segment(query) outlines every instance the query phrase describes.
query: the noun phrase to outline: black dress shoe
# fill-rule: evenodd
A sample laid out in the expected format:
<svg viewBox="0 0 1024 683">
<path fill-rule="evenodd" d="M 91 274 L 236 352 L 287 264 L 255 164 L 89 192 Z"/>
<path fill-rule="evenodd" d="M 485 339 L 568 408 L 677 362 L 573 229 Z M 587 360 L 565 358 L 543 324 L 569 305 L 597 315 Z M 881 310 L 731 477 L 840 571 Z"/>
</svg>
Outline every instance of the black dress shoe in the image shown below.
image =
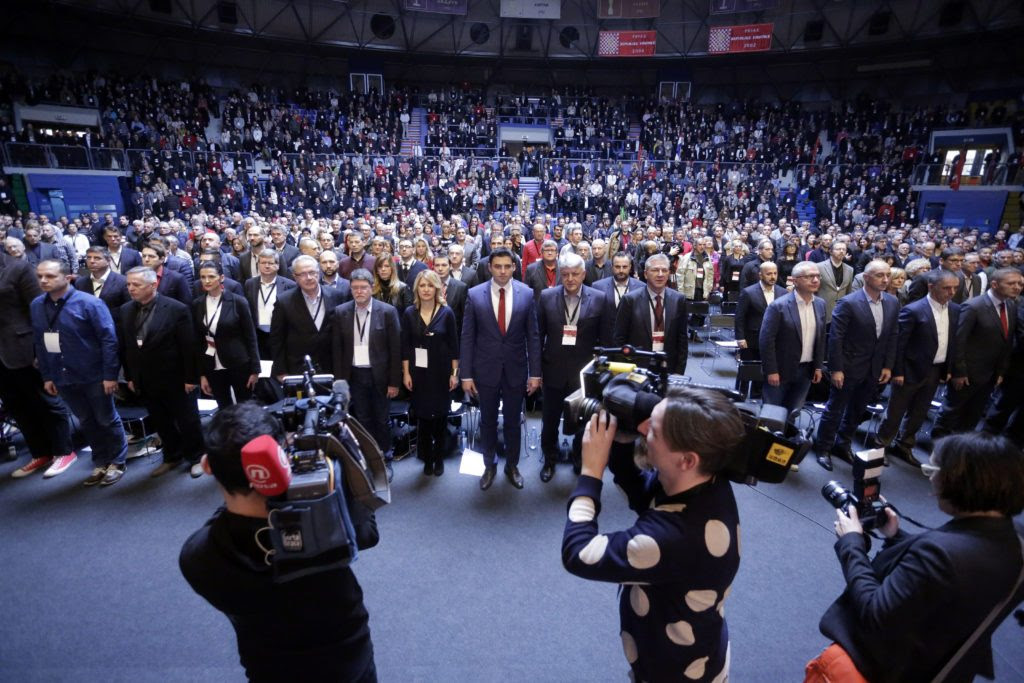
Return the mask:
<svg viewBox="0 0 1024 683">
<path fill-rule="evenodd" d="M 524 486 L 524 480 L 519 472 L 517 467 L 514 466 L 510 467 L 505 467 L 505 474 L 514 487 L 521 490 Z"/>
<path fill-rule="evenodd" d="M 545 463 L 540 472 L 540 477 L 541 481 L 546 483 L 550 481 L 554 476 L 555 468 L 554 464 L 550 463 Z"/>
<path fill-rule="evenodd" d="M 423 472 L 424 475 L 429 476 L 433 474 L 435 466 L 434 462 L 430 460 L 426 460 L 424 463 Z"/>
<path fill-rule="evenodd" d="M 443 475 L 444 471 L 444 465 L 443 460 L 439 459 L 434 462 L 433 471 L 433 476 L 439 477 Z"/>
<path fill-rule="evenodd" d="M 892 457 L 902 460 L 911 466 L 919 469 L 921 467 L 921 463 L 913 454 L 912 450 L 898 444 L 894 444 L 894 445 L 886 449 L 886 453 Z"/>
<path fill-rule="evenodd" d="M 815 457 L 818 463 L 821 467 L 827 471 L 833 471 L 833 466 L 831 456 L 827 454 L 819 454 Z"/>
<path fill-rule="evenodd" d="M 486 490 L 490 488 L 494 481 L 496 474 L 497 466 L 495 464 L 485 468 L 485 473 L 481 476 L 479 484 L 481 490 Z"/>
<path fill-rule="evenodd" d="M 852 451 L 849 446 L 835 446 L 830 450 L 830 454 L 852 465 L 854 458 Z"/>
</svg>

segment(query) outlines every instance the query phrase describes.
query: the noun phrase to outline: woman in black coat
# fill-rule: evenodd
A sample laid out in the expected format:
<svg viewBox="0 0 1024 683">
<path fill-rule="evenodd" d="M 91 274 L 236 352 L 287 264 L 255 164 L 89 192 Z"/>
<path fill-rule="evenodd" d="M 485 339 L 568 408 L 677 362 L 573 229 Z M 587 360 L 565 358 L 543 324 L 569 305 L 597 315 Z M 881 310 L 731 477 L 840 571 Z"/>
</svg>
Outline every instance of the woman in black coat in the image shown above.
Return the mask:
<svg viewBox="0 0 1024 683">
<path fill-rule="evenodd" d="M 390 257 L 384 256 L 375 260 L 374 267 L 374 273 L 373 298 L 391 305 L 396 308 L 401 318 L 407 308 L 413 304 L 413 294 L 406 285 L 399 279 L 394 261 Z"/>
<path fill-rule="evenodd" d="M 205 261 L 199 267 L 199 280 L 204 293 L 192 302 L 192 315 L 200 373 L 200 386 L 204 395 L 213 396 L 220 408 L 250 399 L 260 373 L 260 362 L 254 325 L 248 303 L 244 297 L 224 291 L 224 270 L 219 262 Z M 231 394 L 234 390 L 234 402 Z"/>
<path fill-rule="evenodd" d="M 887 539 L 874 559 L 868 557 L 868 541 L 854 507 L 837 510 L 835 550 L 847 584 L 845 591 L 820 620 L 820 631 L 835 643 L 807 665 L 805 682 L 860 680 L 850 672 L 851 668 L 873 683 L 907 683 L 938 680 L 949 682 L 993 677 L 991 633 L 1022 599 L 1022 544 L 1012 520 L 1024 507 L 1024 455 L 1008 438 L 980 432 L 949 436 L 936 442 L 930 462 L 920 467 L 930 480 L 939 509 L 952 517 L 945 524 L 920 534 L 908 534 L 899 529 L 897 513 L 887 507 L 877 529 Z M 994 619 L 958 660 L 958 650 L 995 611 Z"/>
<path fill-rule="evenodd" d="M 435 272 L 427 270 L 418 273 L 414 285 L 414 303 L 402 315 L 402 346 L 403 384 L 411 393 L 411 407 L 417 418 L 417 448 L 419 457 L 424 460 L 424 474 L 443 475 L 444 444 L 451 393 L 458 383 L 459 341 L 454 312 L 443 302 L 441 280 Z"/>
<path fill-rule="evenodd" d="M 738 299 L 740 287 L 740 274 L 747 261 L 747 248 L 740 239 L 736 238 L 729 244 L 729 252 L 720 260 L 720 281 L 722 288 L 726 294 L 734 294 L 731 299 L 727 297 L 728 301 Z"/>
</svg>

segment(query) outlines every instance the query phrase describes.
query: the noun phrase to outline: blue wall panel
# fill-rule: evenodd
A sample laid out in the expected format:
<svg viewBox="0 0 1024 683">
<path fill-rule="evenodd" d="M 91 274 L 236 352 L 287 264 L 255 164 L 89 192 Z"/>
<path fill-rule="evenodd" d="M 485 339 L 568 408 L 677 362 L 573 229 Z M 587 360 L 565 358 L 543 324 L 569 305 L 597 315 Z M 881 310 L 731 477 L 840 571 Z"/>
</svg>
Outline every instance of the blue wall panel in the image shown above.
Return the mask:
<svg viewBox="0 0 1024 683">
<path fill-rule="evenodd" d="M 963 190 L 956 191 L 948 190 L 922 190 L 919 198 L 918 215 L 924 220 L 933 217 L 940 211 L 942 225 L 957 227 L 977 228 L 985 232 L 994 232 L 998 227 L 1007 199 L 1007 191 Z"/>
<path fill-rule="evenodd" d="M 31 210 L 39 214 L 47 214 L 53 219 L 59 218 L 55 213 L 50 197 L 49 190 L 59 190 L 63 192 L 63 199 L 67 215 L 73 217 L 85 212 L 111 213 L 124 214 L 124 204 L 118 181 L 119 177 L 114 175 L 101 175 L 85 172 L 60 174 L 26 174 L 28 189 L 27 196 Z"/>
</svg>

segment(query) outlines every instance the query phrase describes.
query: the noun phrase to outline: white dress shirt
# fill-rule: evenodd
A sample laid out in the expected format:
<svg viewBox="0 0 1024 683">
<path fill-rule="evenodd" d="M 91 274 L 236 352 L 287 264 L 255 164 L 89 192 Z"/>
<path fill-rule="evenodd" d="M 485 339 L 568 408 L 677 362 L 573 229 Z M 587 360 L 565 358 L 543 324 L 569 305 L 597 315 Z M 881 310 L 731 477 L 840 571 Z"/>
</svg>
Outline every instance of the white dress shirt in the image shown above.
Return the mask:
<svg viewBox="0 0 1024 683">
<path fill-rule="evenodd" d="M 260 279 L 257 294 L 257 327 L 269 327 L 276 302 L 277 296 L 277 277 L 271 283 L 267 283 Z"/>
<path fill-rule="evenodd" d="M 937 302 L 928 294 L 927 299 L 932 311 L 936 327 L 938 343 L 936 354 L 933 360 L 933 364 L 940 364 L 946 361 L 948 351 L 949 329 L 949 323 L 948 304 L 942 305 Z"/>
<path fill-rule="evenodd" d="M 94 275 L 91 276 L 92 291 L 95 296 L 99 296 L 106 281 L 110 273 L 110 268 L 108 267 L 101 276 L 97 277 Z"/>
<path fill-rule="evenodd" d="M 816 317 L 814 311 L 814 296 L 806 302 L 798 293 L 795 298 L 801 326 L 801 350 L 800 363 L 808 363 L 813 361 L 816 335 Z"/>
<path fill-rule="evenodd" d="M 360 308 L 358 304 L 355 305 L 353 319 L 353 346 L 368 346 L 370 334 L 370 321 L 372 314 L 372 298 L 365 308 Z M 363 364 L 361 363 L 357 364 L 353 356 L 353 367 L 370 367 L 369 363 Z M 363 334 L 360 337 L 360 327 L 362 327 Z M 367 359 L 369 355 L 367 351 Z"/>
<path fill-rule="evenodd" d="M 323 291 L 319 286 L 315 297 L 309 297 L 302 291 L 302 295 L 309 313 L 317 330 L 320 330 L 326 314 L 323 299 Z"/>
<path fill-rule="evenodd" d="M 766 287 L 762 284 L 762 291 L 765 298 L 767 304 L 770 305 L 775 299 L 774 286 Z"/>
<path fill-rule="evenodd" d="M 222 295 L 215 297 L 207 293 L 205 314 L 203 322 L 209 336 L 215 336 L 222 306 Z M 219 357 L 215 349 L 214 359 L 215 363 L 214 370 L 221 370 L 225 368 L 221 363 Z"/>
<path fill-rule="evenodd" d="M 513 289 L 511 281 L 502 288 L 492 279 L 490 289 L 493 309 L 496 321 L 498 316 L 500 296 L 499 292 L 503 288 L 505 291 L 505 329 L 508 330 L 512 316 L 513 294 Z"/>
</svg>

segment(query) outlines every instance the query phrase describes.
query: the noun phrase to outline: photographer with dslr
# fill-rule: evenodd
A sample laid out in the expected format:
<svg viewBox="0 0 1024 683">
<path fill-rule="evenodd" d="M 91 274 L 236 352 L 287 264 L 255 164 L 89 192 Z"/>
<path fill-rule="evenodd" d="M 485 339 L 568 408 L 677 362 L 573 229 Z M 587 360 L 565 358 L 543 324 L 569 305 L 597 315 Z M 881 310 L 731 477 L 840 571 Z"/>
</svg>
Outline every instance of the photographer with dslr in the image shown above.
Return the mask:
<svg viewBox="0 0 1024 683">
<path fill-rule="evenodd" d="M 637 429 L 642 434 L 635 460 L 630 447 L 612 449 L 618 421 L 603 410 L 591 418 L 586 430 L 582 450 L 582 473 L 570 500 L 562 547 L 563 564 L 569 572 L 588 579 L 624 584 L 620 599 L 621 637 L 625 655 L 636 681 L 692 680 L 697 681 L 725 680 L 729 673 L 728 630 L 722 614 L 723 602 L 739 566 L 739 518 L 732 489 L 723 472 L 744 433 L 744 425 L 736 406 L 716 391 L 674 385 Z M 638 517 L 631 529 L 601 534 L 597 527 L 603 474 L 607 465 Z"/>
<path fill-rule="evenodd" d="M 376 681 L 373 650 L 361 588 L 350 568 L 336 563 L 340 551 L 329 551 L 313 560 L 294 561 L 293 578 L 280 582 L 272 562 L 268 498 L 256 488 L 288 474 L 273 468 L 289 469 L 282 453 L 269 459 L 270 466 L 257 468 L 258 480 L 250 481 L 241 453 L 259 437 L 267 434 L 281 447 L 285 436 L 281 423 L 255 403 L 247 402 L 220 410 L 205 429 L 207 452 L 202 459 L 203 471 L 215 477 L 226 503 L 206 524 L 186 541 L 179 558 L 180 570 L 195 591 L 228 617 L 236 632 L 240 660 L 250 681 Z M 375 546 L 378 536 L 372 511 L 349 498 L 348 509 L 359 548 Z"/>
<path fill-rule="evenodd" d="M 886 522 L 877 527 L 886 538 L 882 549 L 872 561 L 867 554 L 869 543 L 854 507 L 837 510 L 835 547 L 848 587 L 821 619 L 820 631 L 835 642 L 807 665 L 805 683 L 832 681 L 864 682 L 967 681 L 977 676 L 993 678 L 991 634 L 1022 597 L 1024 539 L 1015 530 L 1012 518 L 1024 509 L 1024 455 L 1005 437 L 973 432 L 937 440 L 930 464 L 923 465 L 941 510 L 953 518 L 937 529 L 911 536 L 899 529 L 898 517 L 891 507 L 885 508 Z"/>
</svg>

